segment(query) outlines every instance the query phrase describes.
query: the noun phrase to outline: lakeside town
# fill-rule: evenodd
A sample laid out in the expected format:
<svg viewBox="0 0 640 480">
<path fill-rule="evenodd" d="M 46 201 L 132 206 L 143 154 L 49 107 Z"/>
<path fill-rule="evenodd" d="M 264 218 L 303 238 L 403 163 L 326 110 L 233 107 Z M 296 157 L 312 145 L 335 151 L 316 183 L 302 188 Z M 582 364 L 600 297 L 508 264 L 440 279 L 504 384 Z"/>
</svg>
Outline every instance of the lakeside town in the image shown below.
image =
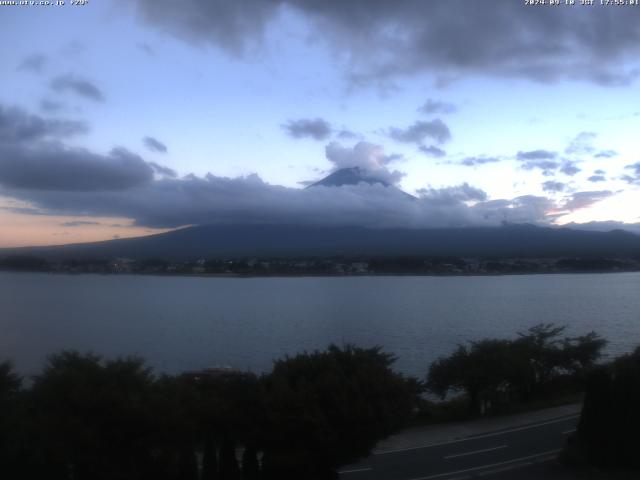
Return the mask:
<svg viewBox="0 0 640 480">
<path fill-rule="evenodd" d="M 22 256 L 0 257 L 0 270 L 11 271 L 28 271 L 75 274 L 89 273 L 100 274 L 204 275 L 221 276 L 303 276 L 424 275 L 480 275 L 609 272 L 625 272 L 640 271 L 640 259 L 636 258 L 468 258 L 452 257 L 326 257 L 296 258 L 236 258 L 206 259 L 178 262 L 161 259 L 149 259 L 139 260 L 127 258 L 103 259 L 79 259 L 49 260 L 37 257 Z"/>
</svg>

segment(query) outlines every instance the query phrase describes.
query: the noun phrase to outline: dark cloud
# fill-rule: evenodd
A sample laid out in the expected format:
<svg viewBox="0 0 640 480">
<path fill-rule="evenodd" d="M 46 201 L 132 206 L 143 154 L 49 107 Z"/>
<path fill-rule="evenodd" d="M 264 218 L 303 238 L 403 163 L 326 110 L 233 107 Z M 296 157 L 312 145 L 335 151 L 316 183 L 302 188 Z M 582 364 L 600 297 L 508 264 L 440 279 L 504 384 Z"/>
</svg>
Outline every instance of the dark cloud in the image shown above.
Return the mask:
<svg viewBox="0 0 640 480">
<path fill-rule="evenodd" d="M 606 181 L 606 177 L 604 175 L 600 174 L 595 174 L 589 177 L 588 176 L 588 181 L 594 183 Z"/>
<path fill-rule="evenodd" d="M 554 193 L 556 193 L 564 191 L 567 186 L 565 183 L 557 181 L 549 180 L 551 181 L 545 181 L 542 185 L 543 190 L 547 192 Z"/>
<path fill-rule="evenodd" d="M 337 134 L 338 138 L 346 140 L 353 139 L 361 138 L 361 135 L 358 134 L 348 129 L 341 129 Z"/>
<path fill-rule="evenodd" d="M 411 198 L 398 189 L 364 183 L 335 188 L 321 186 L 310 189 L 296 189 L 268 184 L 256 175 L 237 178 L 225 178 L 212 175 L 177 178 L 172 170 L 145 161 L 126 150 L 118 149 L 105 156 L 83 150 L 66 148 L 59 145 L 39 144 L 37 148 L 16 144 L 12 147 L 0 147 L 0 192 L 6 197 L 26 202 L 32 206 L 22 214 L 50 215 L 117 216 L 131 219 L 139 226 L 168 228 L 191 224 L 218 223 L 280 223 L 310 225 L 356 225 L 372 227 L 402 227 L 406 228 L 484 226 L 499 225 L 503 222 L 547 224 L 558 216 L 558 205 L 549 198 L 528 195 L 510 199 L 487 200 L 486 192 L 465 183 L 452 187 L 420 189 L 418 198 Z M 381 146 L 362 141 L 351 148 L 333 142 L 326 147 L 327 159 L 337 168 L 360 166 L 383 176 L 401 176 L 401 172 L 390 172 L 387 167 L 399 157 L 385 154 Z M 569 210 L 584 208 L 611 195 L 609 191 L 577 193 L 568 198 L 562 208 Z"/>
<path fill-rule="evenodd" d="M 59 76 L 53 79 L 50 84 L 52 89 L 59 92 L 70 92 L 94 101 L 103 102 L 105 99 L 103 92 L 93 83 L 88 80 L 69 74 L 65 75 Z"/>
<path fill-rule="evenodd" d="M 557 157 L 557 153 L 555 152 L 544 150 L 536 150 L 532 151 L 519 151 L 517 154 L 517 159 L 523 161 L 528 161 L 532 160 L 536 161 L 541 160 L 552 160 Z"/>
<path fill-rule="evenodd" d="M 429 99 L 417 110 L 420 112 L 426 114 L 449 114 L 457 112 L 457 107 L 455 104 L 443 101 L 431 99 Z"/>
<path fill-rule="evenodd" d="M 625 170 L 629 170 L 633 173 L 623 175 L 621 178 L 628 183 L 636 185 L 640 185 L 640 162 L 639 162 L 625 166 Z"/>
<path fill-rule="evenodd" d="M 13 143 L 34 141 L 53 138 L 64 137 L 85 133 L 89 130 L 86 123 L 77 121 L 54 119 L 46 119 L 29 113 L 17 107 L 7 107 L 0 104 L 0 142 Z"/>
<path fill-rule="evenodd" d="M 331 135 L 332 131 L 331 124 L 322 118 L 316 118 L 314 119 L 305 119 L 291 120 L 282 126 L 285 131 L 292 137 L 297 139 L 304 138 L 311 138 L 318 141 L 325 140 Z"/>
<path fill-rule="evenodd" d="M 148 162 L 148 165 L 153 169 L 154 173 L 158 174 L 158 175 L 170 178 L 177 178 L 177 172 L 174 170 L 168 167 L 160 165 L 154 162 Z"/>
<path fill-rule="evenodd" d="M 592 82 L 609 86 L 625 85 L 635 80 L 639 72 L 634 46 L 640 41 L 640 32 L 637 9 L 613 8 L 597 5 L 587 8 L 523 8 L 522 3 L 509 0 L 426 2 L 422 0 L 327 0 L 319 1 L 297 0 L 245 0 L 241 2 L 189 0 L 137 0 L 138 10 L 142 19 L 152 26 L 195 44 L 215 45 L 233 54 L 240 54 L 265 43 L 265 30 L 284 17 L 281 13 L 292 13 L 307 21 L 308 31 L 343 54 L 352 76 L 378 83 L 385 79 L 409 74 L 434 73 L 442 80 L 464 78 L 474 74 L 524 78 L 546 83 L 567 79 Z M 550 49 L 539 48 L 552 38 L 555 46 Z"/>
<path fill-rule="evenodd" d="M 484 164 L 500 162 L 501 158 L 497 157 L 478 156 L 466 157 L 455 164 L 466 166 L 473 166 L 484 165 Z"/>
<path fill-rule="evenodd" d="M 581 171 L 579 167 L 576 166 L 576 162 L 569 160 L 565 160 L 559 161 L 557 152 L 540 149 L 531 151 L 519 151 L 516 156 L 516 159 L 522 162 L 522 168 L 526 170 L 541 170 L 543 175 L 547 176 L 551 176 L 558 170 L 567 175 L 572 176 Z"/>
<path fill-rule="evenodd" d="M 51 113 L 55 113 L 60 111 L 64 108 L 64 104 L 60 102 L 54 101 L 48 99 L 44 99 L 40 101 L 40 109 L 45 112 Z"/>
<path fill-rule="evenodd" d="M 147 136 L 143 138 L 144 145 L 151 151 L 161 153 L 167 153 L 167 148 L 165 144 L 153 137 Z"/>
<path fill-rule="evenodd" d="M 568 197 L 562 208 L 572 211 L 589 207 L 596 203 L 612 196 L 614 192 L 608 191 L 584 191 L 575 193 Z"/>
<path fill-rule="evenodd" d="M 594 155 L 595 158 L 611 158 L 617 156 L 618 154 L 616 151 L 612 150 L 603 150 Z"/>
<path fill-rule="evenodd" d="M 312 225 L 348 225 L 374 227 L 437 228 L 441 227 L 494 226 L 507 222 L 546 223 L 556 205 L 543 197 L 524 196 L 511 200 L 484 201 L 471 205 L 467 203 L 483 197 L 483 192 L 468 186 L 449 187 L 441 190 L 429 189 L 428 196 L 413 198 L 396 189 L 377 184 L 363 183 L 336 188 L 320 186 L 306 189 L 287 188 L 268 184 L 255 175 L 231 179 L 208 175 L 203 178 L 191 176 L 178 179 L 165 179 L 150 181 L 122 191 L 78 191 L 10 190 L 3 194 L 28 202 L 50 214 L 97 216 L 115 216 L 133 219 L 138 226 L 168 228 L 191 224 L 225 223 L 234 224 L 270 223 Z"/>
<path fill-rule="evenodd" d="M 214 44 L 235 55 L 244 55 L 249 50 L 260 46 L 268 22 L 275 17 L 279 9 L 279 1 L 249 0 L 237 1 L 213 0 L 209 1 L 191 0 L 176 2 L 172 0 L 137 0 L 139 11 L 145 21 L 194 44 Z"/>
<path fill-rule="evenodd" d="M 446 124 L 439 119 L 429 121 L 417 121 L 412 125 L 404 129 L 393 127 L 389 129 L 389 136 L 396 141 L 406 143 L 415 143 L 420 144 L 427 139 L 431 139 L 441 144 L 451 140 L 451 134 L 449 129 Z"/>
<path fill-rule="evenodd" d="M 44 69 L 48 61 L 48 57 L 43 54 L 37 53 L 28 56 L 23 59 L 18 66 L 18 70 L 32 72 L 37 73 L 41 73 Z"/>
<path fill-rule="evenodd" d="M 379 184 L 363 183 L 336 188 L 320 186 L 309 189 L 297 189 L 268 184 L 255 175 L 237 178 L 224 178 L 209 174 L 202 178 L 192 175 L 177 179 L 175 172 L 147 161 L 123 149 L 115 149 L 108 156 L 66 147 L 58 143 L 40 142 L 30 146 L 20 143 L 0 145 L 0 195 L 28 203 L 28 209 L 21 214 L 52 215 L 81 215 L 85 217 L 114 216 L 132 219 L 137 225 L 149 227 L 174 227 L 190 224 L 217 223 L 280 223 L 310 225 L 354 225 L 374 227 L 401 227 L 413 228 L 482 225 L 499 225 L 502 221 L 544 223 L 548 219 L 554 203 L 535 197 L 520 197 L 516 199 L 488 202 L 483 191 L 466 184 L 438 189 L 432 188 L 422 190 L 420 198 L 411 197 L 400 190 Z M 388 170 L 388 165 L 400 158 L 396 155 L 386 155 L 381 146 L 361 141 L 352 148 L 333 142 L 326 147 L 327 159 L 337 168 L 361 166 L 374 175 L 391 183 L 399 180 L 403 173 Z"/>
<path fill-rule="evenodd" d="M 576 165 L 576 162 L 570 161 L 564 161 L 560 167 L 560 171 L 566 175 L 570 176 L 574 176 L 582 170 Z"/>
<path fill-rule="evenodd" d="M 83 149 L 71 149 L 56 143 L 49 143 L 27 148 L 20 145 L 0 144 L 0 185 L 10 189 L 77 192 L 123 190 L 153 180 L 154 169 L 138 156 L 120 148 L 114 149 L 106 156 L 93 153 Z M 83 209 L 81 202 L 77 208 Z"/>
<path fill-rule="evenodd" d="M 60 226 L 67 227 L 78 227 L 96 225 L 100 225 L 100 223 L 99 222 L 89 221 L 70 221 L 68 222 L 64 222 L 60 224 Z"/>
<path fill-rule="evenodd" d="M 431 157 L 438 158 L 444 157 L 447 153 L 445 151 L 435 146 L 427 146 L 421 145 L 420 147 L 419 145 L 419 150 L 426 155 Z"/>
<path fill-rule="evenodd" d="M 548 176 L 552 175 L 556 169 L 560 166 L 559 163 L 552 160 L 529 160 L 522 163 L 522 168 L 526 170 L 531 170 L 538 169 L 542 171 L 543 175 Z"/>
<path fill-rule="evenodd" d="M 640 175 L 640 162 L 636 162 L 635 164 L 631 164 L 624 167 L 627 169 L 629 169 L 633 171 L 635 175 Z"/>
<path fill-rule="evenodd" d="M 571 155 L 579 155 L 588 154 L 592 153 L 595 149 L 592 144 L 594 139 L 596 138 L 597 134 L 593 132 L 581 132 L 573 139 L 565 150 L 565 153 Z"/>
</svg>

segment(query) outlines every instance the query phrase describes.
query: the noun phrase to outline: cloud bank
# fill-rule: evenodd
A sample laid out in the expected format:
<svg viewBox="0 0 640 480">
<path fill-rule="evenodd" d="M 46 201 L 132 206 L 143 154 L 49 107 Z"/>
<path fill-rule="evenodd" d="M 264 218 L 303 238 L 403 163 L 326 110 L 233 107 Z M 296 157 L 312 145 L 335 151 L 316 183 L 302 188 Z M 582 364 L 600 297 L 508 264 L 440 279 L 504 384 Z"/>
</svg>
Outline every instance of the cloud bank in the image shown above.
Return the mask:
<svg viewBox="0 0 640 480">
<path fill-rule="evenodd" d="M 68 148 L 56 143 L 52 143 L 30 148 L 0 144 L 0 184 L 10 189 L 46 191 L 83 192 L 98 191 L 122 191 L 149 181 L 153 178 L 154 169 L 140 157 L 121 148 L 114 149 L 106 156 L 95 154 L 86 150 Z"/>
<path fill-rule="evenodd" d="M 0 142 L 13 143 L 32 142 L 49 138 L 66 137 L 86 133 L 88 130 L 88 125 L 84 122 L 68 120 L 52 119 L 47 119 L 34 115 L 28 113 L 22 109 L 15 107 L 6 107 L 0 104 Z"/>
<path fill-rule="evenodd" d="M 86 151 L 58 147 L 20 148 L 3 145 L 0 151 L 0 194 L 30 203 L 34 208 L 27 213 L 86 216 L 113 216 L 130 218 L 139 226 L 169 228 L 192 224 L 209 224 L 213 223 L 244 224 L 273 223 L 311 225 L 347 225 L 379 228 L 388 227 L 427 228 L 476 226 L 497 226 L 503 222 L 547 224 L 553 219 L 558 206 L 546 197 L 522 196 L 514 199 L 488 200 L 485 192 L 467 184 L 438 189 L 432 188 L 420 190 L 418 198 L 411 198 L 399 189 L 376 184 L 298 189 L 268 184 L 256 175 L 234 178 L 219 177 L 211 174 L 201 177 L 191 175 L 179 178 L 168 175 L 158 176 L 158 169 L 138 156 L 123 149 L 117 149 L 105 156 Z M 352 161 L 384 171 L 390 159 L 377 146 L 363 142 L 351 148 L 331 143 L 327 148 L 327 157 L 337 166 L 353 166 Z M 568 207 L 579 208 L 605 197 L 602 192 L 576 197 Z"/>
<path fill-rule="evenodd" d="M 389 185 L 364 183 L 339 187 L 321 186 L 299 189 L 269 184 L 256 175 L 229 178 L 208 174 L 203 177 L 192 175 L 180 177 L 173 170 L 120 147 L 103 154 L 68 146 L 62 141 L 86 131 L 86 125 L 72 120 L 42 118 L 19 109 L 0 106 L 0 196 L 27 202 L 29 208 L 21 210 L 23 214 L 84 216 L 89 223 L 92 217 L 125 217 L 133 220 L 137 226 L 171 228 L 193 224 L 227 223 L 240 224 L 275 223 L 309 225 L 346 225 L 382 228 L 386 227 L 429 228 L 499 225 L 503 222 L 549 224 L 562 212 L 585 208 L 612 195 L 610 191 L 577 192 L 565 198 L 559 203 L 546 197 L 527 195 L 511 199 L 489 199 L 484 191 L 466 183 L 442 188 L 419 189 L 415 198 L 395 187 L 403 176 L 402 172 L 391 169 L 394 163 L 402 160 L 401 155 L 387 154 L 382 146 L 362 141 L 348 147 L 334 141 L 325 146 L 325 154 L 334 171 L 345 168 L 358 167 Z M 545 161 L 550 153 L 520 152 L 525 161 Z M 638 177 L 639 165 L 628 165 L 629 173 Z M 493 161 L 487 157 L 481 161 Z"/>
<path fill-rule="evenodd" d="M 640 72 L 634 46 L 640 41 L 639 9 L 594 5 L 590 7 L 526 8 L 519 2 L 508 0 L 427 2 L 422 0 L 327 0 L 319 1 L 297 0 L 245 0 L 241 2 L 186 0 L 136 0 L 140 20 L 151 26 L 194 44 L 215 46 L 235 56 L 244 56 L 266 44 L 268 28 L 275 28 L 286 12 L 305 20 L 309 33 L 340 53 L 351 77 L 371 81 L 408 75 L 434 72 L 444 81 L 463 77 L 471 74 L 523 78 L 539 82 L 551 82 L 565 79 L 586 81 L 608 86 L 625 85 L 634 81 Z M 554 48 L 540 48 L 552 39 Z"/>
</svg>

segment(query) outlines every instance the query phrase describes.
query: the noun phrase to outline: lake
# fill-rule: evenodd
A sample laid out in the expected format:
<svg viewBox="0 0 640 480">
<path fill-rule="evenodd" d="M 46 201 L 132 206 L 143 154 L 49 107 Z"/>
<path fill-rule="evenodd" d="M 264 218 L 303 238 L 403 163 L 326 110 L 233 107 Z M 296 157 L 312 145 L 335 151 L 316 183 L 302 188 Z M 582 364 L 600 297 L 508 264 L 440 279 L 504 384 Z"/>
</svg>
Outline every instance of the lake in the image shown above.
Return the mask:
<svg viewBox="0 0 640 480">
<path fill-rule="evenodd" d="M 305 350 L 322 349 L 332 343 L 352 343 L 362 346 L 380 345 L 398 356 L 396 370 L 423 377 L 433 359 L 452 351 L 459 342 L 490 337 L 510 337 L 541 321 L 567 325 L 567 334 L 578 335 L 594 330 L 610 341 L 606 352 L 611 355 L 629 351 L 640 342 L 640 273 L 447 277 L 409 276 L 268 278 L 216 278 L 210 277 L 77 275 L 0 272 L 0 356 L 12 359 L 21 374 L 37 373 L 47 355 L 62 349 L 90 350 L 105 356 L 139 354 L 158 370 L 172 372 L 214 366 L 227 366 L 259 372 L 270 369 L 273 359 Z"/>
</svg>

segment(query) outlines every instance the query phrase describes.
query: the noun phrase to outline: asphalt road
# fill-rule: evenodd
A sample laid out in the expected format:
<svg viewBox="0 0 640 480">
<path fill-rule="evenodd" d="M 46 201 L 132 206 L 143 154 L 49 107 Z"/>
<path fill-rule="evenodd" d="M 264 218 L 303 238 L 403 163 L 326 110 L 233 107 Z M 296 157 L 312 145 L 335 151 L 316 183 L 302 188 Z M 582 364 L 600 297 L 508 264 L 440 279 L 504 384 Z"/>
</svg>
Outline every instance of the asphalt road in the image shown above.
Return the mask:
<svg viewBox="0 0 640 480">
<path fill-rule="evenodd" d="M 534 424 L 488 433 L 448 442 L 402 449 L 375 454 L 357 464 L 346 467 L 340 471 L 340 478 L 344 480 L 438 480 L 454 479 L 459 480 L 475 477 L 488 477 L 518 467 L 554 458 L 565 443 L 567 436 L 575 430 L 579 416 L 571 415 Z"/>
</svg>

